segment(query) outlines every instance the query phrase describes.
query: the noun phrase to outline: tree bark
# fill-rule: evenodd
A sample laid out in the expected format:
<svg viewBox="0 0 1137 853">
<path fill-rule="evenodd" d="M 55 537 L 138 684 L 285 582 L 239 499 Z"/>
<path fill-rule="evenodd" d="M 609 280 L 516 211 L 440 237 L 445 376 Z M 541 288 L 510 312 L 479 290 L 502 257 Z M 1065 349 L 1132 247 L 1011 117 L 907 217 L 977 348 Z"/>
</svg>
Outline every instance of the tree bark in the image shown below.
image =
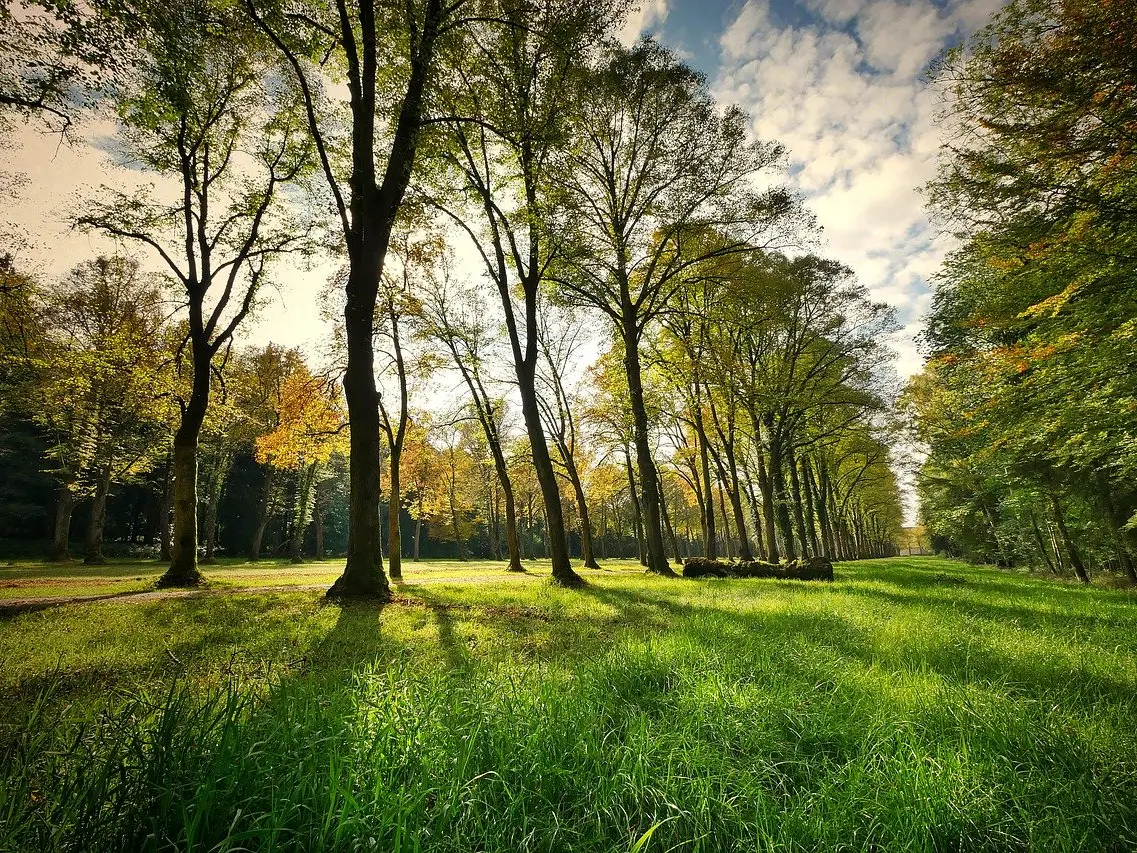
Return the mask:
<svg viewBox="0 0 1137 853">
<path fill-rule="evenodd" d="M 275 468 L 270 465 L 265 465 L 261 497 L 258 509 L 257 519 L 249 549 L 248 558 L 251 563 L 259 560 L 265 531 L 268 523 L 271 504 L 272 494 L 277 474 Z"/>
<path fill-rule="evenodd" d="M 99 473 L 99 478 L 92 498 L 85 540 L 84 563 L 89 564 L 102 564 L 106 562 L 102 549 L 103 538 L 106 516 L 106 509 L 111 477 L 111 465 L 108 461 Z"/>
<path fill-rule="evenodd" d="M 624 365 L 628 375 L 628 387 L 634 427 L 633 431 L 642 498 L 642 509 L 648 572 L 672 577 L 676 576 L 669 563 L 664 547 L 660 508 L 660 493 L 658 476 L 651 453 L 647 414 L 642 384 L 635 311 L 630 303 L 624 306 L 622 332 L 624 347 Z"/>
<path fill-rule="evenodd" d="M 57 500 L 54 520 L 52 545 L 49 554 L 49 560 L 59 562 L 70 562 L 72 558 L 69 549 L 69 544 L 71 521 L 75 502 L 73 492 L 69 484 L 64 484 L 61 488 Z"/>
</svg>

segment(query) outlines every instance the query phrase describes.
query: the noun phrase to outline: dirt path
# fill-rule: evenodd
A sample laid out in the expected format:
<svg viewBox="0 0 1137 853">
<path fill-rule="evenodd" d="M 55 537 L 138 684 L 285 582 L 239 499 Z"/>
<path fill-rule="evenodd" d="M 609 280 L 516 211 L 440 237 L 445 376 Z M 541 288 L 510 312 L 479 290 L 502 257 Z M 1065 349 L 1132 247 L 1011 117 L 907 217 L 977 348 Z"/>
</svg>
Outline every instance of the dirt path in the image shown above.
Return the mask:
<svg viewBox="0 0 1137 853">
<path fill-rule="evenodd" d="M 87 603 L 142 603 L 174 599 L 199 598 L 226 595 L 327 591 L 329 584 L 296 584 L 235 587 L 210 587 L 194 589 L 151 589 L 102 594 L 71 596 L 52 596 L 0 599 L 0 618 L 65 605 Z M 520 580 L 533 581 L 544 578 L 543 574 L 507 574 L 436 577 L 422 577 L 410 583 L 392 583 L 393 590 L 412 590 L 417 586 L 450 584 L 471 585 L 506 580 Z"/>
</svg>

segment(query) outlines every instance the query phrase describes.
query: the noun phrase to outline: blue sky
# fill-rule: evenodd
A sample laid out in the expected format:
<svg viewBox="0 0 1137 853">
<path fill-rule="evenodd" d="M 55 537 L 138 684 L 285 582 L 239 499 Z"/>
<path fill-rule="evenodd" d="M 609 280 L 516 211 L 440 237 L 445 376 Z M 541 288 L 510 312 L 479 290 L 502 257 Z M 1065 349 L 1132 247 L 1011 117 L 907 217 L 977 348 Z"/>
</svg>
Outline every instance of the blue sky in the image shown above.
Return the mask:
<svg viewBox="0 0 1137 853">
<path fill-rule="evenodd" d="M 912 374 L 921 366 L 915 340 L 930 302 L 930 281 L 951 244 L 929 224 L 919 190 L 933 174 L 942 131 L 935 121 L 936 95 L 922 80 L 923 69 L 942 49 L 974 33 L 1003 3 L 998 0 L 649 0 L 633 16 L 623 34 L 626 41 L 645 31 L 669 45 L 707 76 L 719 100 L 748 109 L 756 136 L 780 141 L 789 149 L 791 181 L 806 197 L 819 222 L 827 252 L 851 266 L 876 298 L 894 305 L 904 329 L 893 340 L 900 375 Z"/>
</svg>

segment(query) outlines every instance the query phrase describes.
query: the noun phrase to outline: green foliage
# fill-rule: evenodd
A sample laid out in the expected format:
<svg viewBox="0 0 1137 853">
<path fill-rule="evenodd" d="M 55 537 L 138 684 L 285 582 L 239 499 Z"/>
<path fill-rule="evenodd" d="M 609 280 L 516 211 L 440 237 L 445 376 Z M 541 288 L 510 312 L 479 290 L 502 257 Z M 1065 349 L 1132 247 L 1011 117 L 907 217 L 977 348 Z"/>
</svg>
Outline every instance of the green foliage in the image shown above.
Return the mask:
<svg viewBox="0 0 1137 853">
<path fill-rule="evenodd" d="M 908 392 L 919 436 L 931 449 L 921 486 L 930 530 L 959 551 L 983 558 L 1045 562 L 1060 571 L 1062 563 L 1121 567 L 1135 580 L 1133 535 L 1124 528 L 1137 510 L 1134 414 L 1137 410 L 1137 380 L 1131 368 L 1136 321 L 1133 209 L 1137 198 L 1132 135 L 1137 106 L 1130 78 L 1137 46 L 1131 9 L 1121 2 L 1021 0 L 1009 4 L 971 44 L 948 53 L 933 72 L 944 91 L 953 141 L 944 146 L 940 177 L 930 186 L 933 205 L 965 241 L 945 266 L 929 323 L 930 363 Z"/>
</svg>

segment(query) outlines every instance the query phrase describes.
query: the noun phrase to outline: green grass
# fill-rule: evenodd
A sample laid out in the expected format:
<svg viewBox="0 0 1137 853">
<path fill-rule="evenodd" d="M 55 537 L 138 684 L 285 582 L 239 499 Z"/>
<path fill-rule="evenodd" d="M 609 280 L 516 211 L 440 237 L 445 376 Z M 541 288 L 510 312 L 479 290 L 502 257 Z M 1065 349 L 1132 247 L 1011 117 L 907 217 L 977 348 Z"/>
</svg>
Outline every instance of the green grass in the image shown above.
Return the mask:
<svg viewBox="0 0 1137 853">
<path fill-rule="evenodd" d="M 556 590 L 539 575 L 506 576 L 497 564 L 422 564 L 387 607 L 325 605 L 316 591 L 242 593 L 163 601 L 90 603 L 27 613 L 0 620 L 0 850 L 289 850 L 604 851 L 651 850 L 1133 850 L 1137 846 L 1137 600 L 1132 592 L 1075 587 L 930 557 L 838 564 L 836 583 L 668 580 L 645 576 L 634 564 L 613 562 L 582 591 Z M 214 570 L 218 585 L 249 568 Z"/>
</svg>

